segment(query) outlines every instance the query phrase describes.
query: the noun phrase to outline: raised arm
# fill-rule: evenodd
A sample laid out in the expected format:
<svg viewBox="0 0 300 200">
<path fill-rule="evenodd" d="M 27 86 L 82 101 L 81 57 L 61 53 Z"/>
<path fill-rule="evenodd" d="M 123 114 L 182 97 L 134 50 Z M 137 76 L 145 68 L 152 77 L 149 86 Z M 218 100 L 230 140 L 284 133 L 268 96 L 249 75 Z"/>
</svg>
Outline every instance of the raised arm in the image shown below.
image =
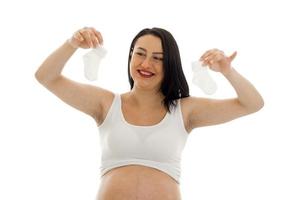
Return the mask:
<svg viewBox="0 0 300 200">
<path fill-rule="evenodd" d="M 252 84 L 245 78 L 234 69 L 231 65 L 232 60 L 236 57 L 236 52 L 227 58 L 222 51 L 215 49 L 208 51 L 200 58 L 204 65 L 208 65 L 214 71 L 222 73 L 234 88 L 237 94 L 237 98 L 223 99 L 213 99 L 196 97 L 192 97 L 185 100 L 187 107 L 189 111 L 188 117 L 189 125 L 191 129 L 196 128 L 201 126 L 205 126 L 223 123 L 237 118 L 246 115 L 253 113 L 259 110 L 263 107 L 264 103 L 263 98 Z"/>
<path fill-rule="evenodd" d="M 86 84 L 79 83 L 69 79 L 61 74 L 62 71 L 65 65 L 70 58 L 75 52 L 78 48 L 82 48 L 86 49 L 91 47 L 95 47 L 103 42 L 101 34 L 93 28 L 83 28 L 74 33 L 72 37 L 61 45 L 61 46 L 50 55 L 46 59 L 41 65 L 38 69 L 35 74 L 36 79 L 44 86 L 50 91 L 66 103 L 75 108 L 91 116 L 95 119 L 98 124 L 102 122 L 104 107 L 109 100 L 113 98 L 113 93 L 109 91 L 102 88 Z"/>
</svg>

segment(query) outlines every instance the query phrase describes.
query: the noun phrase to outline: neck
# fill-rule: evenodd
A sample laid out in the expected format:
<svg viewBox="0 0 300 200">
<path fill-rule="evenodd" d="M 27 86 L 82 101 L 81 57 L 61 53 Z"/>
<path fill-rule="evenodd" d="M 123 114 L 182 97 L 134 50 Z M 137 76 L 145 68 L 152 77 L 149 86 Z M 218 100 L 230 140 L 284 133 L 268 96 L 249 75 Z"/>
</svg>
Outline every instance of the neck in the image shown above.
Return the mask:
<svg viewBox="0 0 300 200">
<path fill-rule="evenodd" d="M 164 95 L 160 92 L 159 92 L 152 90 L 146 91 L 148 90 L 142 90 L 135 88 L 134 88 L 130 91 L 129 95 L 132 99 L 133 103 L 137 105 L 135 106 L 141 107 L 154 108 L 161 107 L 162 105 L 161 103 L 164 98 Z"/>
</svg>

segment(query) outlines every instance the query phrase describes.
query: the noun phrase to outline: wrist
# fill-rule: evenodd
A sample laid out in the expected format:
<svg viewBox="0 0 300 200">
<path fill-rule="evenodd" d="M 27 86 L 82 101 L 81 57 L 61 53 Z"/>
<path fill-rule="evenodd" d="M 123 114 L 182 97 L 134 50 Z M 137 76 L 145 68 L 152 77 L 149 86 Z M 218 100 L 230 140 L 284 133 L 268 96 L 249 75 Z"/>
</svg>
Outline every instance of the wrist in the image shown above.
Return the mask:
<svg viewBox="0 0 300 200">
<path fill-rule="evenodd" d="M 71 39 L 68 39 L 67 42 L 67 44 L 73 48 L 74 49 L 78 49 L 78 46 L 75 44 L 73 44 Z"/>
<path fill-rule="evenodd" d="M 231 67 L 227 70 L 222 72 L 222 73 L 225 77 L 230 76 L 230 73 L 231 75 L 234 71 L 234 69 L 235 68 Z"/>
</svg>

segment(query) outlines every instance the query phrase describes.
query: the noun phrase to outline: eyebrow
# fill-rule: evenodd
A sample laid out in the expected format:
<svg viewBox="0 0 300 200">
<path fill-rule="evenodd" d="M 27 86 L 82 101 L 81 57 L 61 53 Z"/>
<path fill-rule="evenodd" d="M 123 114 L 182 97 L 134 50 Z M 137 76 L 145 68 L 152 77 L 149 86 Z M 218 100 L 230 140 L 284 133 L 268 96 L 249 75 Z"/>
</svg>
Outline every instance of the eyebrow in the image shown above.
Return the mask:
<svg viewBox="0 0 300 200">
<path fill-rule="evenodd" d="M 147 52 L 147 50 L 141 47 L 136 48 L 142 50 L 146 52 Z M 163 52 L 153 52 L 153 54 L 163 54 Z"/>
</svg>

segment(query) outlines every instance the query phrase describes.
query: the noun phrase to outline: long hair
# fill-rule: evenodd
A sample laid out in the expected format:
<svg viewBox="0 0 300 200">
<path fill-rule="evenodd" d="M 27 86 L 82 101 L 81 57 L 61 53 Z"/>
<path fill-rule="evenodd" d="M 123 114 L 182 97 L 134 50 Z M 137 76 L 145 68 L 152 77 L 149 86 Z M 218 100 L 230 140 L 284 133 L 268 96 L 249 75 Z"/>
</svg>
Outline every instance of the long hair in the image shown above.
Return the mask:
<svg viewBox="0 0 300 200">
<path fill-rule="evenodd" d="M 132 89 L 134 84 L 134 80 L 132 78 L 130 74 L 130 64 L 134 47 L 137 40 L 141 37 L 148 34 L 156 36 L 160 38 L 161 40 L 163 51 L 164 56 L 163 57 L 163 68 L 164 76 L 161 85 L 160 90 L 164 96 L 163 104 L 169 113 L 171 108 L 177 106 L 177 101 L 175 100 L 182 98 L 190 96 L 189 93 L 189 87 L 184 74 L 182 68 L 181 60 L 179 50 L 176 41 L 170 32 L 161 28 L 154 27 L 150 29 L 146 28 L 140 31 L 134 38 L 130 46 L 128 64 L 128 76 L 130 85 L 130 89 Z"/>
</svg>

